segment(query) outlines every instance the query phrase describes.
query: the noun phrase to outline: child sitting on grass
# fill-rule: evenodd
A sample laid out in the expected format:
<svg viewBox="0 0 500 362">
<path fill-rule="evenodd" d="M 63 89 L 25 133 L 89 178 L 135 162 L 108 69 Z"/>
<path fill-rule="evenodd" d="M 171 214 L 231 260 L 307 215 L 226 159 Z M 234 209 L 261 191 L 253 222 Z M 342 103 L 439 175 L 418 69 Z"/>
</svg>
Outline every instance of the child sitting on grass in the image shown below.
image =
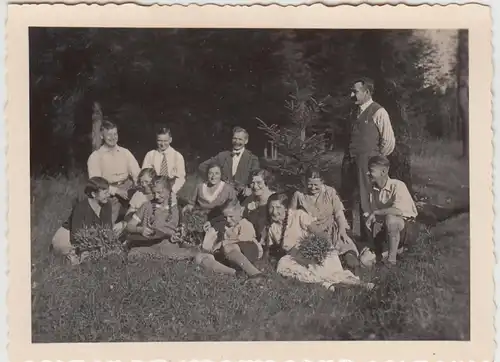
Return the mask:
<svg viewBox="0 0 500 362">
<path fill-rule="evenodd" d="M 154 196 L 153 200 L 144 202 L 133 215 L 127 226 L 128 235 L 127 240 L 128 247 L 133 249 L 131 254 L 156 254 L 169 257 L 175 259 L 187 259 L 195 256 L 193 250 L 179 247 L 176 242 L 176 234 L 179 221 L 179 211 L 172 190 L 171 183 L 166 176 L 155 176 L 152 181 L 152 188 Z"/>
<path fill-rule="evenodd" d="M 214 253 L 219 256 L 224 261 L 239 267 L 252 279 L 260 278 L 264 275 L 252 263 L 261 258 L 263 253 L 262 246 L 257 242 L 255 229 L 252 224 L 242 216 L 244 210 L 236 200 L 224 206 L 223 210 L 223 214 L 225 221 L 225 225 L 223 229 L 217 231 L 213 226 L 208 230 L 205 236 L 202 247 L 204 251 Z"/>
<path fill-rule="evenodd" d="M 318 283 L 329 289 L 334 289 L 333 285 L 340 283 L 344 284 L 363 285 L 371 289 L 372 285 L 362 283 L 352 272 L 343 269 L 337 251 L 332 247 L 321 264 L 312 263 L 304 259 L 299 250 L 300 242 L 311 233 L 319 235 L 325 234 L 314 225 L 314 218 L 303 210 L 290 208 L 291 201 L 287 194 L 272 194 L 268 200 L 268 209 L 270 220 L 266 241 L 270 254 L 278 259 L 277 272 L 285 277 L 292 277 L 306 283 Z"/>
</svg>

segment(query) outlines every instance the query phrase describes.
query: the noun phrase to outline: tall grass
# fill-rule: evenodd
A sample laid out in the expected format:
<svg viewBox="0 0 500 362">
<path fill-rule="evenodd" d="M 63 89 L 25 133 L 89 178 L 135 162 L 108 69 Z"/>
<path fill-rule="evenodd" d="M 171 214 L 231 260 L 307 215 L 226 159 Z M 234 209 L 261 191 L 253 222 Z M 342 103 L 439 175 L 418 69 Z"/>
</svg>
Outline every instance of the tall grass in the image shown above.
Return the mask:
<svg viewBox="0 0 500 362">
<path fill-rule="evenodd" d="M 362 279 L 377 284 L 372 292 L 359 288 L 338 288 L 333 294 L 319 286 L 302 284 L 270 272 L 270 280 L 263 286 L 242 284 L 242 279 L 217 275 L 202 270 L 191 262 L 177 262 L 166 260 L 146 260 L 123 263 L 121 258 L 110 256 L 98 262 L 72 267 L 63 264 L 49 253 L 48 248 L 52 235 L 69 214 L 73 201 L 84 180 L 77 177 L 69 179 L 58 177 L 32 180 L 32 261 L 33 265 L 32 312 L 32 342 L 173 341 L 218 340 L 318 340 L 381 339 L 391 340 L 426 339 L 469 340 L 469 214 L 445 221 L 432 229 L 421 226 L 411 251 L 402 257 L 399 268 L 364 271 Z M 465 198 L 463 185 L 468 185 L 467 168 L 457 159 L 422 153 L 413 156 L 416 186 L 438 201 Z M 190 189 L 196 182 L 191 177 L 187 183 Z M 431 183 L 419 174 L 431 176 Z M 268 271 L 270 266 L 260 265 Z"/>
</svg>

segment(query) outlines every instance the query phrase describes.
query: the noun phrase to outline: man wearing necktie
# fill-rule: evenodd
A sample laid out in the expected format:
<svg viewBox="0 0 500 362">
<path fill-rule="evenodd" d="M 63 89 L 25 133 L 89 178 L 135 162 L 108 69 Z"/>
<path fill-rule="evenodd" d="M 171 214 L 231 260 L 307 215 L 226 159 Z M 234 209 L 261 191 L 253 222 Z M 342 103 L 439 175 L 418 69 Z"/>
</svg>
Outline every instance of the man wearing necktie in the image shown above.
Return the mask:
<svg viewBox="0 0 500 362">
<path fill-rule="evenodd" d="M 360 228 L 361 238 L 365 241 L 372 241 L 365 226 L 365 217 L 371 214 L 369 196 L 371 189 L 371 183 L 368 177 L 368 162 L 371 156 L 388 156 L 393 152 L 395 145 L 394 133 L 388 113 L 381 105 L 371 100 L 374 92 L 374 84 L 372 80 L 367 78 L 363 78 L 354 82 L 351 92 L 351 97 L 357 106 L 357 111 L 350 128 L 349 139 L 342 166 L 342 196 L 346 210 L 346 217 L 352 228 L 354 216 L 353 212 L 356 202 L 359 202 L 360 212 Z"/>
<path fill-rule="evenodd" d="M 221 166 L 222 180 L 233 185 L 238 193 L 238 197 L 240 201 L 245 197 L 250 195 L 250 191 L 248 187 L 250 175 L 254 171 L 260 169 L 259 159 L 250 151 L 245 148 L 249 139 L 248 132 L 239 126 L 233 129 L 232 145 L 233 147 L 231 151 L 222 151 L 215 156 L 201 163 L 198 169 L 202 175 L 206 175 L 208 165 L 214 162 Z"/>
<path fill-rule="evenodd" d="M 165 176 L 173 182 L 172 191 L 176 194 L 181 189 L 185 182 L 185 177 L 186 177 L 184 156 L 171 146 L 172 139 L 171 130 L 165 127 L 160 127 L 157 132 L 156 136 L 157 145 L 157 149 L 149 151 L 146 155 L 143 162 L 142 169 L 149 168 L 154 168 L 157 174 L 161 176 Z"/>
</svg>

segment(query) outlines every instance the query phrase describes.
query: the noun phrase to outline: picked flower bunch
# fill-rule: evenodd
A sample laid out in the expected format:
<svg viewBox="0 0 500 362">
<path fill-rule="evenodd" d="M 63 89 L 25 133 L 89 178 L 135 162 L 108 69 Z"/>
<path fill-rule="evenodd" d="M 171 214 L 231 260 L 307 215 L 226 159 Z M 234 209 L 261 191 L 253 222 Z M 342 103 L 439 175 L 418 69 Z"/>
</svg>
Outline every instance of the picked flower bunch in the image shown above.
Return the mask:
<svg viewBox="0 0 500 362">
<path fill-rule="evenodd" d="M 204 236 L 204 232 L 203 227 L 206 221 L 206 214 L 203 210 L 199 210 L 193 209 L 194 210 L 187 211 L 183 213 L 181 222 L 177 232 L 176 238 L 180 239 L 180 241 L 187 244 L 196 245 L 201 245 Z"/>
<path fill-rule="evenodd" d="M 117 235 L 112 228 L 99 225 L 95 225 L 91 226 L 85 226 L 75 232 L 74 237 L 75 249 L 77 255 L 88 254 L 88 258 L 95 260 L 111 254 L 121 254 L 123 251 L 123 247 Z"/>
<path fill-rule="evenodd" d="M 324 235 L 320 235 L 316 233 L 310 233 L 299 241 L 298 250 L 301 257 L 314 264 L 321 265 L 324 261 L 333 248 L 331 241 Z"/>
</svg>

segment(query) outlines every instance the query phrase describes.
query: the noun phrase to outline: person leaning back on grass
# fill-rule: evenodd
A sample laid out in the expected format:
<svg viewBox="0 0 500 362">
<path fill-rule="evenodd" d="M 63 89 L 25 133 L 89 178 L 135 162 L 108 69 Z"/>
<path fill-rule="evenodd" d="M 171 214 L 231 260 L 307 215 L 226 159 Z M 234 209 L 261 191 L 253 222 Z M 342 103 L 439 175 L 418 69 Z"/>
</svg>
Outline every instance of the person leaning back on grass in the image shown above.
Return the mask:
<svg viewBox="0 0 500 362">
<path fill-rule="evenodd" d="M 184 184 L 186 176 L 184 156 L 171 146 L 172 138 L 171 129 L 162 126 L 157 130 L 156 135 L 157 149 L 152 150 L 147 153 L 144 159 L 142 166 L 143 169 L 149 168 L 153 168 L 158 175 L 164 176 L 173 181 L 172 190 L 176 195 Z"/>
<path fill-rule="evenodd" d="M 93 177 L 88 180 L 84 190 L 86 196 L 83 200 L 76 202 L 68 219 L 57 231 L 54 236 L 52 242 L 52 248 L 55 254 L 61 255 L 68 259 L 72 265 L 79 264 L 82 260 L 75 249 L 74 244 L 75 233 L 85 227 L 100 226 L 112 228 L 118 236 L 122 231 L 125 224 L 119 223 L 113 226 L 112 217 L 112 208 L 109 199 L 110 194 L 109 189 L 110 187 L 108 181 L 101 177 Z"/>
<path fill-rule="evenodd" d="M 291 209 L 291 197 L 283 193 L 278 193 L 270 196 L 268 200 L 268 207 L 270 220 L 265 244 L 270 256 L 278 259 L 277 272 L 286 277 L 291 277 L 306 283 L 317 283 L 329 289 L 334 289 L 334 285 L 339 283 L 365 286 L 371 288 L 372 284 L 365 284 L 349 270 L 344 270 L 336 250 L 330 250 L 322 264 L 312 264 L 303 258 L 299 250 L 301 240 L 312 234 L 321 235 L 327 238 L 325 234 L 314 225 L 314 218 L 301 209 Z"/>
<path fill-rule="evenodd" d="M 397 260 L 397 255 L 401 247 L 400 241 L 404 241 L 409 224 L 418 215 L 417 210 L 414 202 L 405 183 L 399 180 L 391 179 L 388 175 L 390 162 L 385 156 L 375 156 L 369 159 L 368 169 L 369 167 L 368 176 L 372 184 L 372 188 L 369 197 L 372 212 L 366 218 L 366 227 L 374 232 L 375 250 L 375 255 L 378 262 L 382 262 L 390 266 L 395 265 Z M 387 259 L 383 261 L 383 254 L 384 248 L 388 243 L 388 252 Z M 377 229 L 376 226 L 382 226 Z"/>
<path fill-rule="evenodd" d="M 261 244 L 257 241 L 255 229 L 252 224 L 246 219 L 242 217 L 243 209 L 237 201 L 227 204 L 223 209 L 223 213 L 225 220 L 225 226 L 219 230 L 212 227 L 207 231 L 202 247 L 204 251 L 218 255 L 216 259 L 229 266 L 236 266 L 242 269 L 252 280 L 263 275 L 253 264 L 254 262 L 262 257 L 263 252 Z M 228 273 L 233 275 L 236 271 Z"/>
<path fill-rule="evenodd" d="M 89 178 L 99 176 L 107 180 L 110 184 L 110 190 L 111 196 L 110 200 L 112 207 L 112 219 L 114 223 L 118 218 L 122 207 L 127 207 L 129 197 L 128 190 L 133 187 L 137 179 L 140 169 L 138 162 L 129 150 L 118 145 L 118 129 L 116 124 L 106 119 L 102 122 L 101 131 L 101 136 L 104 142 L 102 146 L 91 154 L 87 162 Z"/>
<path fill-rule="evenodd" d="M 180 248 L 176 242 L 176 234 L 179 221 L 179 212 L 174 194 L 171 186 L 171 182 L 166 176 L 156 176 L 152 181 L 152 188 L 154 196 L 153 200 L 143 203 L 135 213 L 127 224 L 127 246 L 132 249 L 130 252 L 132 256 L 145 254 L 169 257 L 173 259 L 187 259 L 195 256 L 190 249 Z"/>
</svg>

